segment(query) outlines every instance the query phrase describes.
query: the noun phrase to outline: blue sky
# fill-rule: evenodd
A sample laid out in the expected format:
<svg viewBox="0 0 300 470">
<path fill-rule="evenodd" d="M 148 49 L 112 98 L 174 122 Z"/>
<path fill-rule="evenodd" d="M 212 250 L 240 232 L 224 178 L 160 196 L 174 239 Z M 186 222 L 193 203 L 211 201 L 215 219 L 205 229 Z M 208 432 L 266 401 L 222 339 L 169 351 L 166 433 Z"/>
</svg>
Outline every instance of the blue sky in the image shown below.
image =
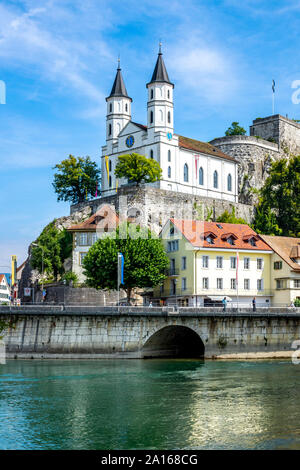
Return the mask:
<svg viewBox="0 0 300 470">
<path fill-rule="evenodd" d="M 71 153 L 77 156 L 89 155 L 100 163 L 100 150 L 105 138 L 105 98 L 109 93 L 115 76 L 118 53 L 121 58 L 121 67 L 129 95 L 133 98 L 132 117 L 137 122 L 146 123 L 146 84 L 151 77 L 157 55 L 159 38 L 162 40 L 164 57 L 170 79 L 175 83 L 175 132 L 204 141 L 223 135 L 233 120 L 239 121 L 247 130 L 253 119 L 272 114 L 271 84 L 274 77 L 276 84 L 275 112 L 294 118 L 300 119 L 300 106 L 292 103 L 292 82 L 300 79 L 299 55 L 300 1 L 252 0 L 167 0 L 129 0 L 117 2 L 105 0 L 23 0 L 0 0 L 0 79 L 5 82 L 7 91 L 6 104 L 0 106 L 0 192 L 1 198 L 0 267 L 9 263 L 10 255 L 17 254 L 19 263 L 25 259 L 28 245 L 51 219 L 70 213 L 68 204 L 56 202 L 56 197 L 52 188 L 53 166 Z"/>
</svg>

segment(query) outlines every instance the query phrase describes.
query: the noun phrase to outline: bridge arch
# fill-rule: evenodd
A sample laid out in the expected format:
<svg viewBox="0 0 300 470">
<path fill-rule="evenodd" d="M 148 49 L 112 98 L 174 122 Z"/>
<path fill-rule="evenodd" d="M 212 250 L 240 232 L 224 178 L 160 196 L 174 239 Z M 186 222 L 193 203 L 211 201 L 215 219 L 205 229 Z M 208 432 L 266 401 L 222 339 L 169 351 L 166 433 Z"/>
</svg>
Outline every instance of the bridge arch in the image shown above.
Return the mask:
<svg viewBox="0 0 300 470">
<path fill-rule="evenodd" d="M 199 335 L 192 329 L 188 327 L 179 325 L 172 325 L 170 326 L 166 326 L 160 329 L 150 336 L 142 348 L 141 352 L 143 358 L 159 357 L 194 358 L 204 358 L 205 347 L 203 342 Z"/>
</svg>

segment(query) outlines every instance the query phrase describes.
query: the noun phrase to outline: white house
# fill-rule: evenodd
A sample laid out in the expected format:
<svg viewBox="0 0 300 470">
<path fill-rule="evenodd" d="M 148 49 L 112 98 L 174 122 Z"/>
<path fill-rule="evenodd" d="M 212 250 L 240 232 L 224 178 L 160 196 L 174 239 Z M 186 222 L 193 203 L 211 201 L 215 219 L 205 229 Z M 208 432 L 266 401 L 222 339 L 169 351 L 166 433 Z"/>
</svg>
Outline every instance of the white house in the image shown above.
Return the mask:
<svg viewBox="0 0 300 470">
<path fill-rule="evenodd" d="M 10 288 L 6 278 L 5 274 L 0 274 L 0 304 L 7 303 L 8 303 L 10 299 Z"/>
<path fill-rule="evenodd" d="M 147 113 L 147 126 L 132 121 L 131 112 L 132 99 L 128 96 L 119 64 L 113 86 L 110 95 L 106 98 L 107 104 L 106 131 L 106 145 L 102 147 L 102 195 L 106 196 L 116 194 L 116 188 L 128 184 L 127 180 L 123 178 L 119 181 L 115 178 L 114 171 L 118 160 L 118 156 L 135 152 L 157 160 L 163 171 L 161 181 L 150 185 L 163 189 L 238 202 L 237 161 L 231 156 L 227 155 L 217 148 L 208 143 L 188 138 L 174 133 L 174 85 L 170 82 L 160 49 L 151 81 L 146 85 L 148 94 Z"/>
</svg>

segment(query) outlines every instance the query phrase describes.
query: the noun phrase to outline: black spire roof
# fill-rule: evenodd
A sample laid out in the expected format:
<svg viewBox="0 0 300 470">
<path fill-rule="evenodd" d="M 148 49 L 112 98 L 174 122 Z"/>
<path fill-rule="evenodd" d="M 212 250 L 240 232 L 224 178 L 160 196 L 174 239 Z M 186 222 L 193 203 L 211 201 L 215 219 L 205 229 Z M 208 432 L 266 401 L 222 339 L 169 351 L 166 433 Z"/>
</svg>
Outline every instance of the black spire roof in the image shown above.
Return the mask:
<svg viewBox="0 0 300 470">
<path fill-rule="evenodd" d="M 163 82 L 171 84 L 174 88 L 174 86 L 170 81 L 168 75 L 163 58 L 162 59 L 161 44 L 160 46 L 158 56 L 154 71 L 151 80 L 147 85 L 147 86 L 155 82 Z"/>
<path fill-rule="evenodd" d="M 128 96 L 124 81 L 122 75 L 120 65 L 120 63 L 118 63 L 117 73 L 114 81 L 112 89 L 110 95 L 106 99 L 113 97 L 124 97 L 129 98 L 132 102 L 132 99 Z"/>
</svg>

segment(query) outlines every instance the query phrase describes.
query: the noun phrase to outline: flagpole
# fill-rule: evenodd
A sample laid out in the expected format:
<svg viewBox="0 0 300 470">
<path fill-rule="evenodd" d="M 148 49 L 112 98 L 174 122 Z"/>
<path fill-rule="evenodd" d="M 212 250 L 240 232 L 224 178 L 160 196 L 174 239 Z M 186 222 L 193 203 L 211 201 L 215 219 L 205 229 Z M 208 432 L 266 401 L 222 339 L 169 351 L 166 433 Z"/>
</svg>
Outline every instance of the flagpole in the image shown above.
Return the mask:
<svg viewBox="0 0 300 470">
<path fill-rule="evenodd" d="M 275 82 L 273 78 L 272 83 L 272 115 L 274 115 L 275 111 Z"/>
<path fill-rule="evenodd" d="M 238 280 L 238 276 L 239 260 L 239 253 L 237 250 L 236 267 L 236 282 L 237 298 L 237 312 L 239 308 L 239 297 Z"/>
</svg>

